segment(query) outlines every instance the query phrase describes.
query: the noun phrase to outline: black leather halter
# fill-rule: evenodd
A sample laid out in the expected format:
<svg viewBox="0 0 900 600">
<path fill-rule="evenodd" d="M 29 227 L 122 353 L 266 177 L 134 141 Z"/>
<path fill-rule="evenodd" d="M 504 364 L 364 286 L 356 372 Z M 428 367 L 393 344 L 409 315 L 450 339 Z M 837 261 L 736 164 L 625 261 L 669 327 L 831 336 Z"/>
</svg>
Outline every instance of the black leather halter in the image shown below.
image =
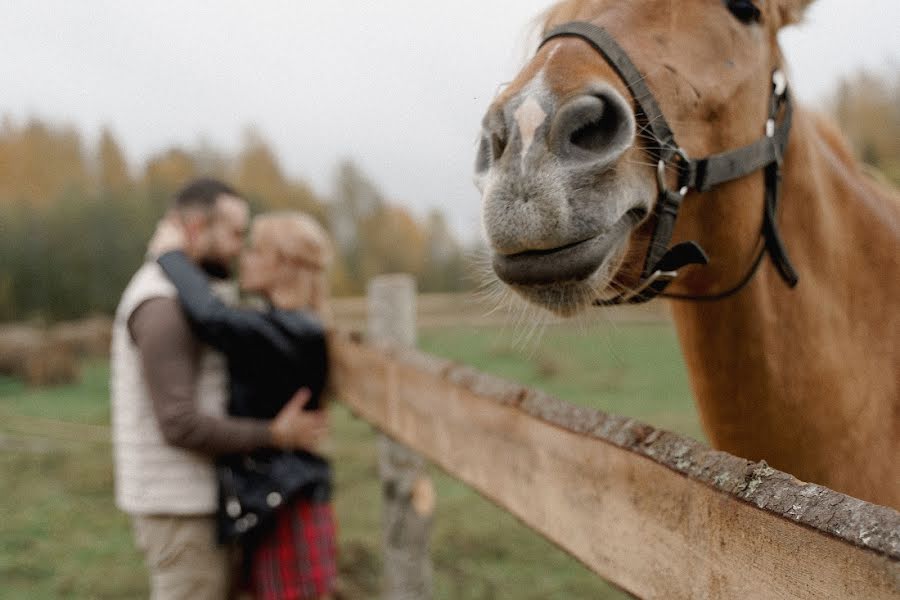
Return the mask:
<svg viewBox="0 0 900 600">
<path fill-rule="evenodd" d="M 648 150 L 657 162 L 658 198 L 654 208 L 655 226 L 639 283 L 634 290 L 608 299 L 594 301 L 599 306 L 644 303 L 658 296 L 686 300 L 720 300 L 736 293 L 750 283 L 767 251 L 780 275 L 791 288 L 797 284 L 798 277 L 788 258 L 776 225 L 776 210 L 780 194 L 782 158 L 787 147 L 793 110 L 785 79 L 781 71 L 774 71 L 768 118 L 765 127 L 765 137 L 745 147 L 699 159 L 691 159 L 679 145 L 660 108 L 646 84 L 644 75 L 636 68 L 625 51 L 606 30 L 589 22 L 570 22 L 549 31 L 540 45 L 560 36 L 574 36 L 585 40 L 606 59 L 629 89 L 635 103 L 638 123 L 653 139 L 654 144 Z M 665 289 L 677 277 L 679 269 L 690 264 L 708 264 L 708 257 L 698 243 L 690 241 L 669 247 L 682 202 L 688 191 L 706 192 L 720 184 L 746 176 L 760 170 L 765 170 L 765 197 L 760 249 L 748 272 L 735 286 L 723 292 L 707 296 L 666 294 Z M 677 190 L 669 189 L 666 179 L 666 170 L 671 164 L 678 172 Z M 782 112 L 781 124 L 775 123 Z"/>
</svg>

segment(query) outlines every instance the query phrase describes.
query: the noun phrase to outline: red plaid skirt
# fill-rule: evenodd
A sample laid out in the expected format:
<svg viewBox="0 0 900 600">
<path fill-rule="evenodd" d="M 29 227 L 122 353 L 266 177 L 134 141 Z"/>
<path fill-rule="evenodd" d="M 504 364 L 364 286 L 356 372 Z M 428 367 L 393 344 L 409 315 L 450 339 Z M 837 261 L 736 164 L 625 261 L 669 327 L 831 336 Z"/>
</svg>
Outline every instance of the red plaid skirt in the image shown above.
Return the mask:
<svg viewBox="0 0 900 600">
<path fill-rule="evenodd" d="M 257 544 L 250 559 L 249 587 L 257 600 L 306 600 L 331 595 L 334 591 L 337 572 L 336 551 L 336 530 L 331 503 L 313 503 L 299 499 L 279 510 L 273 527 Z"/>
</svg>

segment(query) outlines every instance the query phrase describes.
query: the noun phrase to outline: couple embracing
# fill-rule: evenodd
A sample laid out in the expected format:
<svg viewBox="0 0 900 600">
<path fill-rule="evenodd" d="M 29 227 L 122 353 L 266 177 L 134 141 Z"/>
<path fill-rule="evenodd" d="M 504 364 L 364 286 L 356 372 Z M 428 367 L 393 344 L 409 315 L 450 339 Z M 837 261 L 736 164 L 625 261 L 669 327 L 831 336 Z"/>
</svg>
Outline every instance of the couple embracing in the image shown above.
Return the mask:
<svg viewBox="0 0 900 600">
<path fill-rule="evenodd" d="M 130 516 L 137 544 L 150 571 L 151 597 L 155 600 L 223 600 L 243 590 L 256 598 L 328 598 L 333 594 L 336 571 L 335 525 L 330 500 L 332 481 L 330 464 L 316 452 L 328 430 L 321 399 L 328 371 L 324 324 L 327 317 L 326 272 L 332 253 L 327 235 L 313 219 L 297 212 L 262 215 L 250 222 L 248 203 L 234 190 L 218 180 L 200 179 L 181 189 L 150 243 L 148 258 L 125 290 L 114 320 L 111 375 L 112 415 L 117 506 Z M 263 298 L 265 307 L 252 309 L 238 305 L 236 291 L 229 284 L 230 266 L 240 256 L 240 288 Z M 243 241 L 249 228 L 251 240 L 245 250 Z"/>
</svg>

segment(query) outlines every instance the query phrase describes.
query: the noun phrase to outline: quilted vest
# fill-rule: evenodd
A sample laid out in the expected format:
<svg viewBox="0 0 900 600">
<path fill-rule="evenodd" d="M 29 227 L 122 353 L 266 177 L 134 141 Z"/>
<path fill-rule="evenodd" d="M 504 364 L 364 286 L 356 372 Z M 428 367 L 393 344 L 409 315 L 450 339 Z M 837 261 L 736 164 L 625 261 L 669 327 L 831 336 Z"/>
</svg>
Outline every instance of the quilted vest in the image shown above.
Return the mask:
<svg viewBox="0 0 900 600">
<path fill-rule="evenodd" d="M 128 331 L 128 322 L 131 315 L 143 302 L 157 297 L 176 298 L 176 291 L 156 262 L 146 262 L 134 276 L 123 294 L 114 319 L 111 354 L 111 409 L 116 505 L 126 513 L 142 515 L 201 515 L 214 513 L 217 506 L 217 484 L 212 460 L 209 456 L 171 446 L 164 439 L 155 416 L 145 380 L 139 352 Z M 224 357 L 206 347 L 201 354 L 195 397 L 199 410 L 206 414 L 224 415 L 227 397 L 227 371 Z"/>
</svg>

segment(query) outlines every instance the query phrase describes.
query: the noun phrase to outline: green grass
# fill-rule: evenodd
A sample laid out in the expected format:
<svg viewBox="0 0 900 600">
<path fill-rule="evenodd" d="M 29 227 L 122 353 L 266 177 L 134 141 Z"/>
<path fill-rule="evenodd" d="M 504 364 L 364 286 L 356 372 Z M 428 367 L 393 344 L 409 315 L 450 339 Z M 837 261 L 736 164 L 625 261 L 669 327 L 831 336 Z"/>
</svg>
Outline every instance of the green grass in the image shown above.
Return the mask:
<svg viewBox="0 0 900 600">
<path fill-rule="evenodd" d="M 110 447 L 96 435 L 108 421 L 108 365 L 96 362 L 85 364 L 80 384 L 34 391 L 9 378 L 0 378 L 0 481 L 4 482 L 0 510 L 0 600 L 66 598 L 146 598 L 146 577 L 139 555 L 134 549 L 127 518 L 113 507 Z M 546 391 L 567 400 L 641 418 L 656 425 L 699 437 L 699 430 L 673 332 L 665 325 L 608 326 L 584 334 L 565 327 L 549 328 L 539 342 L 517 349 L 512 331 L 497 329 L 437 329 L 421 333 L 421 348 Z M 518 600 L 622 598 L 622 594 L 603 583 L 574 560 L 463 485 L 435 470 L 438 504 L 432 541 L 437 599 L 503 599 Z M 342 573 L 350 598 L 376 598 L 380 580 L 380 497 L 373 430 L 336 406 L 333 421 Z"/>
<path fill-rule="evenodd" d="M 637 324 L 626 326 L 609 323 L 595 325 L 586 330 L 562 326 L 548 328 L 539 339 L 520 345 L 513 331 L 499 328 L 430 330 L 420 334 L 420 347 L 428 352 L 451 358 L 524 385 L 537 388 L 573 403 L 639 418 L 657 426 L 703 440 L 674 330 L 668 324 Z"/>
<path fill-rule="evenodd" d="M 80 384 L 46 389 L 30 389 L 11 379 L 0 377 L 0 478 L 3 482 L 3 495 L 0 505 L 0 597 L 8 600 L 27 598 L 138 598 L 146 595 L 146 583 L 140 559 L 133 546 L 127 519 L 114 508 L 112 498 L 112 469 L 109 443 L 95 441 L 97 428 L 90 428 L 88 437 L 84 435 L 85 424 L 108 425 L 108 367 L 101 363 L 85 364 Z M 45 434 L 44 419 L 64 421 L 69 426 L 55 426 Z"/>
<path fill-rule="evenodd" d="M 92 361 L 83 364 L 80 370 L 80 380 L 78 385 L 41 388 L 28 388 L 20 381 L 0 376 L 0 407 L 3 411 L 25 416 L 46 417 L 68 422 L 109 425 L 108 385 L 109 369 L 105 362 Z"/>
</svg>

